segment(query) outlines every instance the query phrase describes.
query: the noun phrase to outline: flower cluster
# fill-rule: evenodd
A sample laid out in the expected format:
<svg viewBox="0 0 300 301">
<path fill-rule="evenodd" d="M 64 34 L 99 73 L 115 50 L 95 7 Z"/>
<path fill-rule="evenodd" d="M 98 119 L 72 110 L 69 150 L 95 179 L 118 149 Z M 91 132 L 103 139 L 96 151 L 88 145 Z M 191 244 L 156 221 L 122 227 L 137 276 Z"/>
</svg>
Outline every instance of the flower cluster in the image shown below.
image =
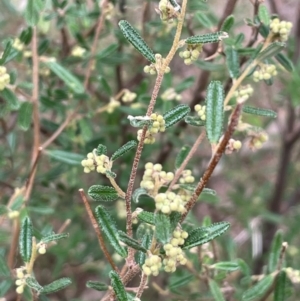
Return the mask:
<svg viewBox="0 0 300 301">
<path fill-rule="evenodd" d="M 194 108 L 201 120 L 205 121 L 206 119 L 206 107 L 205 105 L 201 106 L 202 105 L 197 104 Z"/>
<path fill-rule="evenodd" d="M 21 39 L 18 38 L 14 39 L 12 46 L 13 48 L 19 51 L 22 51 L 24 48 L 24 44 L 19 40 Z"/>
<path fill-rule="evenodd" d="M 13 219 L 18 218 L 20 214 L 19 211 L 13 210 L 11 211 L 9 211 L 8 216 L 8 218 Z"/>
<path fill-rule="evenodd" d="M 175 212 L 184 213 L 185 211 L 185 203 L 182 199 L 180 195 L 177 195 L 173 192 L 169 192 L 165 193 L 160 193 L 155 196 L 155 201 L 156 209 L 161 211 L 162 213 L 166 214 L 170 214 L 171 212 Z"/>
<path fill-rule="evenodd" d="M 247 86 L 243 86 L 239 88 L 239 89 L 235 91 L 234 96 L 237 98 L 242 98 L 246 100 L 252 95 L 254 91 L 252 87 L 250 86 L 252 85 L 245 85 Z"/>
<path fill-rule="evenodd" d="M 16 291 L 18 294 L 22 294 L 24 291 L 24 287 L 26 286 L 26 282 L 25 278 L 27 274 L 26 269 L 25 267 L 19 267 L 21 268 L 17 268 L 16 271 L 17 280 L 15 281 L 16 287 L 17 285 Z"/>
<path fill-rule="evenodd" d="M 108 103 L 106 111 L 110 114 L 114 112 L 115 108 L 119 107 L 122 104 L 119 101 L 113 98 L 110 98 L 110 102 Z"/>
<path fill-rule="evenodd" d="M 184 64 L 189 65 L 191 65 L 193 61 L 196 61 L 199 57 L 199 56 L 202 51 L 202 46 L 201 44 L 199 45 L 188 45 L 188 46 L 187 50 L 179 52 L 179 56 L 184 59 Z"/>
<path fill-rule="evenodd" d="M 164 21 L 172 20 L 172 18 L 176 16 L 178 13 L 180 9 L 180 6 L 177 6 L 176 8 L 171 4 L 169 0 L 160 0 L 158 8 L 158 10 L 157 10 L 160 15 L 161 20 Z"/>
<path fill-rule="evenodd" d="M 230 154 L 234 152 L 234 151 L 238 151 L 242 146 L 242 145 L 241 141 L 233 139 L 232 137 L 228 142 L 227 146 L 226 147 L 225 152 L 226 154 Z"/>
<path fill-rule="evenodd" d="M 300 282 L 300 271 L 298 270 L 296 270 L 290 267 L 286 268 L 285 270 L 288 276 L 292 283 L 297 284 L 299 284 Z"/>
<path fill-rule="evenodd" d="M 145 73 L 149 73 L 149 74 L 153 75 L 157 74 L 160 70 L 166 59 L 162 58 L 161 54 L 155 54 L 156 63 L 151 63 L 150 65 L 146 65 L 143 70 L 144 70 Z M 168 73 L 170 72 L 170 68 L 168 65 L 165 69 L 164 73 Z"/>
<path fill-rule="evenodd" d="M 194 176 L 192 176 L 192 171 L 190 170 L 184 170 L 182 173 L 180 178 L 179 181 L 182 184 L 190 184 L 194 182 L 195 180 Z"/>
<path fill-rule="evenodd" d="M 153 276 L 157 276 L 159 273 L 159 269 L 160 269 L 162 265 L 161 258 L 157 255 L 153 255 L 151 254 L 145 261 L 145 262 L 142 267 L 144 274 L 148 276 L 153 275 Z"/>
<path fill-rule="evenodd" d="M 108 3 L 106 7 L 105 6 L 104 12 L 106 20 L 111 20 L 112 16 L 113 18 L 114 12 L 114 7 L 113 3 L 109 2 Z"/>
<path fill-rule="evenodd" d="M 0 66 L 0 91 L 4 90 L 5 87 L 9 84 L 10 80 L 10 76 L 7 72 L 7 70 L 4 66 Z"/>
<path fill-rule="evenodd" d="M 256 83 L 257 82 L 261 80 L 268 80 L 272 78 L 272 76 L 276 76 L 277 74 L 276 66 L 272 64 L 264 65 L 265 64 L 261 65 L 259 70 L 256 70 L 253 74 L 253 79 Z"/>
<path fill-rule="evenodd" d="M 164 269 L 167 272 L 175 272 L 177 263 L 181 263 L 179 264 L 184 265 L 188 262 L 184 255 L 183 251 L 180 246 L 184 244 L 185 239 L 188 237 L 188 233 L 180 229 L 176 229 L 173 233 L 173 237 L 170 242 L 164 245 L 164 249 L 166 253 L 166 257 L 163 259 Z"/>
<path fill-rule="evenodd" d="M 284 42 L 288 40 L 288 37 L 290 33 L 292 26 L 293 26 L 291 22 L 283 21 L 281 21 L 277 18 L 276 18 L 271 21 L 270 26 L 271 31 L 274 35 L 278 36 L 279 40 Z"/>
<path fill-rule="evenodd" d="M 131 102 L 136 98 L 137 94 L 128 90 L 129 89 L 125 89 L 124 92 L 124 93 L 122 97 L 122 101 L 125 103 L 129 103 Z"/>
<path fill-rule="evenodd" d="M 162 170 L 162 165 L 160 164 L 154 164 L 150 162 L 147 162 L 145 166 L 145 171 L 143 177 L 143 178 L 140 184 L 141 187 L 146 189 L 147 190 L 151 193 L 154 189 L 158 190 L 162 185 L 165 185 L 174 179 L 174 174 L 171 172 L 166 172 Z"/>
<path fill-rule="evenodd" d="M 251 138 L 249 142 L 249 145 L 250 149 L 254 150 L 262 148 L 264 142 L 268 141 L 268 136 L 266 132 L 262 131 L 258 132 L 250 131 L 248 134 Z"/>
<path fill-rule="evenodd" d="M 81 58 L 82 57 L 83 57 L 86 51 L 87 50 L 79 46 L 76 46 L 72 49 L 71 54 L 72 56 Z"/>
<path fill-rule="evenodd" d="M 82 160 L 81 164 L 84 168 L 84 172 L 86 173 L 90 173 L 91 171 L 95 170 L 99 173 L 104 174 L 106 173 L 106 171 L 111 169 L 112 164 L 108 157 L 107 156 L 103 154 L 99 156 L 97 155 L 96 155 L 95 151 L 87 154 L 87 159 Z"/>
<path fill-rule="evenodd" d="M 165 121 L 162 115 L 159 115 L 155 113 L 154 113 L 152 114 L 151 114 L 150 118 L 152 122 L 151 127 L 150 125 L 148 130 L 147 128 L 145 139 L 144 142 L 146 144 L 152 144 L 155 142 L 155 138 L 153 134 L 157 134 L 159 132 L 164 132 L 165 130 Z M 137 133 L 137 138 L 139 142 L 140 140 L 142 135 L 143 129 L 139 129 Z"/>
<path fill-rule="evenodd" d="M 180 101 L 182 97 L 181 96 L 180 94 L 177 94 L 174 88 L 168 88 L 166 91 L 165 90 L 161 96 L 162 100 L 167 101 L 173 100 Z"/>
</svg>

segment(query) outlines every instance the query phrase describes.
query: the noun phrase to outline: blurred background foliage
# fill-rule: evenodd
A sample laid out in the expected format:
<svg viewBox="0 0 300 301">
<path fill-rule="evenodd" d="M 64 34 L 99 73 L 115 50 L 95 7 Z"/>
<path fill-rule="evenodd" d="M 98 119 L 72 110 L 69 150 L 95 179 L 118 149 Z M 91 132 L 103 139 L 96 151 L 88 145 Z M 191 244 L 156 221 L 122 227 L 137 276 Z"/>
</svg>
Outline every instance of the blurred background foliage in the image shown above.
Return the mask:
<svg viewBox="0 0 300 301">
<path fill-rule="evenodd" d="M 84 174 L 80 162 L 83 157 L 100 143 L 106 145 L 110 154 L 128 141 L 136 138 L 136 130 L 129 125 L 127 115 L 144 115 L 152 90 L 154 78 L 142 72 L 146 62 L 125 40 L 117 25 L 119 19 L 125 19 L 135 26 L 156 53 L 166 54 L 170 48 L 175 30 L 174 23 L 162 23 L 155 11 L 156 1 L 141 1 L 121 0 L 112 2 L 111 12 L 107 18 L 97 46 L 94 65 L 89 83 L 84 93 L 75 93 L 42 63 L 40 67 L 39 96 L 40 128 L 41 142 L 46 141 L 74 110 L 82 117 L 78 119 L 71 120 L 65 130 L 42 152 L 31 196 L 25 211 L 31 216 L 37 237 L 58 230 L 67 219 L 71 221 L 66 230 L 71 235 L 48 250 L 46 254 L 38 259 L 35 266 L 36 276 L 40 283 L 47 283 L 58 277 L 66 276 L 72 278 L 74 285 L 51 296 L 49 300 L 99 300 L 100 293 L 84 287 L 87 280 L 106 281 L 109 267 L 103 258 L 94 232 L 78 194 L 78 188 L 88 189 L 93 184 L 109 184 L 108 179 L 98 174 Z M 300 120 L 300 62 L 300 6 L 297 0 L 266 0 L 265 4 L 280 18 L 294 22 L 293 32 L 287 44 L 286 54 L 295 63 L 295 70 L 289 73 L 281 68 L 271 87 L 248 79 L 255 91 L 248 104 L 273 109 L 278 115 L 277 119 L 245 115 L 244 121 L 265 129 L 270 139 L 261 148 L 254 151 L 249 148 L 249 138 L 239 134 L 235 137 L 243 142 L 242 151 L 223 157 L 208 186 L 217 191 L 217 196 L 203 196 L 194 210 L 193 222 L 201 226 L 204 216 L 210 216 L 213 222 L 225 220 L 231 223 L 230 232 L 216 242 L 220 260 L 243 259 L 255 275 L 264 269 L 272 238 L 277 229 L 281 229 L 285 241 L 289 243 L 286 266 L 300 271 L 299 251 L 300 185 Z M 29 175 L 33 138 L 32 116 L 24 127 L 24 104 L 32 90 L 32 64 L 29 41 L 6 66 L 11 78 L 20 107 L 13 110 L 0 95 L 0 188 L 1 204 L 7 204 L 15 189 L 24 185 Z M 39 56 L 53 57 L 83 83 L 89 59 L 96 26 L 100 11 L 98 1 L 47 0 L 38 25 Z M 215 45 L 204 48 L 204 52 L 194 65 L 185 66 L 178 55 L 171 64 L 171 73 L 166 75 L 154 110 L 162 114 L 180 102 L 192 106 L 205 101 L 205 89 L 211 79 L 221 80 L 227 90 L 231 83 L 222 53 L 209 61 L 204 60 L 216 51 Z M 189 0 L 188 12 L 183 37 L 215 30 L 225 17 L 233 12 L 236 21 L 229 34 L 231 40 L 238 40 L 238 48 L 255 47 L 263 38 L 259 36 L 250 44 L 252 37 L 251 28 L 245 24 L 245 18 L 253 19 L 256 1 Z M 179 123 L 158 138 L 155 144 L 146 146 L 143 151 L 136 186 L 140 182 L 145 162 L 161 163 L 166 171 L 173 171 L 175 157 L 183 145 L 192 145 L 200 132 L 198 128 Z M 26 1 L 16 0 L 1 0 L 0 5 L 0 39 L 3 51 L 8 40 L 16 40 L 27 27 L 23 15 Z M 193 280 L 191 275 L 182 267 L 168 279 L 162 274 L 153 280 L 157 285 L 146 291 L 143 300 L 184 300 L 185 291 L 180 286 Z M 196 178 L 200 178 L 210 157 L 210 148 L 208 142 L 203 142 L 189 166 Z M 113 170 L 116 174 L 119 185 L 126 190 L 134 152 L 129 152 L 115 164 Z M 6 219 L 0 227 L 0 254 L 8 256 L 11 244 L 12 222 Z M 131 103 L 122 102 L 110 112 L 105 109 L 113 97 L 124 88 L 136 93 L 138 97 Z M 109 209 L 121 228 L 125 228 L 124 203 L 109 205 Z M 227 281 L 240 293 L 247 287 L 239 272 L 229 274 Z M 0 296 L 10 300 L 16 299 L 10 280 L 3 279 L 0 285 Z M 161 94 L 169 88 L 174 88 L 176 93 L 181 94 L 181 100 L 163 100 Z M 194 293 L 194 300 L 213 300 L 208 294 L 200 296 L 199 286 L 185 286 Z M 291 280 L 296 291 L 288 300 L 298 300 L 300 275 Z M 84 57 L 77 57 L 71 54 L 76 45 L 85 49 Z M 145 198 L 138 206 L 145 208 L 152 208 Z M 16 249 L 13 267 L 18 267 L 20 263 Z M 232 292 L 228 300 L 238 300 Z M 166 297 L 158 293 L 165 289 Z M 115 253 L 114 259 L 121 260 Z"/>
</svg>

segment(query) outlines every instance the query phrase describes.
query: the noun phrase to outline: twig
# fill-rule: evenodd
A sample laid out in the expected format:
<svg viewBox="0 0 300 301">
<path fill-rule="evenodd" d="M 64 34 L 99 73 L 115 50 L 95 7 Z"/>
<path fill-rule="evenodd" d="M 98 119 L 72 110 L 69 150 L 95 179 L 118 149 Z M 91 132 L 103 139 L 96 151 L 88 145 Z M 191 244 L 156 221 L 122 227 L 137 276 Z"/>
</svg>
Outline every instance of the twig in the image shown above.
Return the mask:
<svg viewBox="0 0 300 301">
<path fill-rule="evenodd" d="M 9 253 L 8 255 L 8 259 L 7 260 L 9 268 L 12 269 L 14 264 L 15 253 L 17 248 L 18 241 L 20 230 L 20 223 L 18 218 L 15 218 L 13 222 L 13 229 L 12 240 Z"/>
<path fill-rule="evenodd" d="M 229 124 L 221 142 L 219 143 L 213 156 L 210 161 L 206 170 L 203 176 L 200 180 L 191 198 L 185 206 L 186 210 L 183 214 L 181 218 L 180 223 L 182 223 L 191 209 L 192 209 L 198 198 L 201 193 L 205 187 L 206 184 L 210 178 L 216 166 L 220 160 L 224 152 L 229 140 L 234 132 L 235 128 L 238 123 L 239 117 L 241 112 L 242 104 L 237 104 L 231 116 Z"/>
<path fill-rule="evenodd" d="M 157 76 L 149 105 L 147 111 L 147 116 L 150 116 L 152 114 L 164 75 L 164 71 L 171 61 L 175 54 L 177 49 L 181 34 L 186 8 L 187 0 L 183 0 L 182 4 L 181 13 L 178 19 L 178 22 L 176 32 L 174 39 L 173 44 L 170 51 L 165 60 L 164 63 L 159 71 Z M 127 216 L 126 225 L 127 236 L 128 235 L 132 238 L 132 220 L 131 203 L 131 199 L 139 162 L 144 144 L 145 137 L 147 129 L 147 126 L 144 126 L 134 159 L 127 190 L 125 199 Z M 131 248 L 129 248 L 129 257 L 128 255 L 129 262 L 133 260 L 134 250 Z"/>
<path fill-rule="evenodd" d="M 140 299 L 147 283 L 148 276 L 143 273 L 142 274 L 142 275 L 140 283 L 138 290 L 136 294 L 136 298 L 139 298 Z"/>
<path fill-rule="evenodd" d="M 176 172 L 174 178 L 170 184 L 167 191 L 170 191 L 176 182 L 177 182 L 188 163 L 193 156 L 197 149 L 201 143 L 205 136 L 205 131 L 202 131 L 201 133 L 195 142 L 186 158 L 184 160 L 179 168 Z"/>
<path fill-rule="evenodd" d="M 107 260 L 110 264 L 113 270 L 118 271 L 118 270 L 110 255 L 110 254 L 105 245 L 105 243 L 100 229 L 94 216 L 86 196 L 83 189 L 79 189 L 79 192 L 82 200 L 84 204 L 90 220 L 95 231 L 97 235 L 98 240 L 100 247 L 104 254 Z"/>
</svg>

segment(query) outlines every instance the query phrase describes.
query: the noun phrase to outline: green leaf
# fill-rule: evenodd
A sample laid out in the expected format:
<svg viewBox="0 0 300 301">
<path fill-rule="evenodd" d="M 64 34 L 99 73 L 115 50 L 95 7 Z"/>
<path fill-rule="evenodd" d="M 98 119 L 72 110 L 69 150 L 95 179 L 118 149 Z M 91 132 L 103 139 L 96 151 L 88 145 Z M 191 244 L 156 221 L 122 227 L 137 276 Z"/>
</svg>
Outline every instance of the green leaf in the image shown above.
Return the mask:
<svg viewBox="0 0 300 301">
<path fill-rule="evenodd" d="M 268 10 L 266 6 L 262 4 L 259 5 L 258 16 L 259 18 L 262 23 L 268 26 L 270 23 L 270 16 Z"/>
<path fill-rule="evenodd" d="M 187 105 L 183 105 L 181 104 L 172 109 L 168 111 L 163 115 L 165 122 L 165 127 L 168 128 L 172 126 L 176 123 L 183 119 L 186 115 L 187 116 L 190 111 L 190 107 Z"/>
<path fill-rule="evenodd" d="M 236 79 L 239 77 L 239 72 L 240 74 L 239 67 L 240 69 L 239 56 L 237 50 L 233 47 L 228 46 L 230 47 L 226 47 L 225 51 L 226 57 L 226 61 L 229 72 L 231 78 Z"/>
<path fill-rule="evenodd" d="M 97 54 L 96 54 L 95 58 L 98 60 L 99 60 L 103 59 L 117 51 L 117 50 L 119 46 L 118 44 L 112 44 L 102 50 Z"/>
<path fill-rule="evenodd" d="M 149 126 L 154 122 L 151 120 L 140 120 L 136 119 L 132 118 L 134 119 L 130 119 L 130 122 L 131 126 L 139 128 L 141 128 L 146 125 Z"/>
<path fill-rule="evenodd" d="M 206 14 L 202 12 L 199 12 L 195 14 L 195 16 L 197 20 L 200 24 L 206 28 L 213 28 L 214 25 L 210 18 Z"/>
<path fill-rule="evenodd" d="M 224 114 L 224 90 L 222 85 L 220 81 L 212 81 L 209 85 L 207 90 L 206 101 L 206 126 L 207 136 L 210 143 L 214 144 L 218 143 L 220 137 L 221 137 L 222 133 Z"/>
<path fill-rule="evenodd" d="M 152 241 L 152 235 L 154 234 L 149 232 L 151 231 L 145 231 L 144 235 L 142 237 L 141 246 L 148 250 L 150 248 Z M 138 251 L 136 257 L 136 262 L 141 266 L 145 263 L 146 255 L 144 252 Z"/>
<path fill-rule="evenodd" d="M 25 217 L 22 222 L 20 234 L 19 239 L 19 246 L 20 254 L 24 262 L 26 263 L 30 261 L 32 250 L 32 225 L 30 220 L 29 217 Z"/>
<path fill-rule="evenodd" d="M 271 44 L 266 48 L 266 49 L 262 51 L 257 55 L 256 60 L 261 61 L 263 61 L 271 58 L 276 55 L 280 52 L 285 48 L 285 43 L 279 42 L 275 42 Z"/>
<path fill-rule="evenodd" d="M 125 233 L 122 231 L 118 231 L 120 240 L 128 246 L 136 250 L 146 253 L 147 251 L 147 249 L 142 246 L 138 241 L 130 237 Z"/>
<path fill-rule="evenodd" d="M 18 113 L 18 124 L 21 129 L 25 131 L 27 131 L 29 128 L 31 124 L 32 114 L 33 108 L 33 104 L 27 101 L 22 103 Z"/>
<path fill-rule="evenodd" d="M 108 178 L 114 178 L 112 179 L 116 178 L 117 175 L 115 175 L 117 174 L 111 171 L 107 170 L 106 169 L 105 173 Z"/>
<path fill-rule="evenodd" d="M 195 276 L 193 275 L 186 275 L 188 276 L 179 277 L 181 278 L 174 277 L 176 280 L 173 282 L 171 277 L 170 281 L 170 286 L 169 286 L 171 290 L 173 290 L 177 288 L 188 284 L 191 283 L 191 282 Z"/>
<path fill-rule="evenodd" d="M 88 191 L 88 194 L 93 200 L 98 201 L 106 201 L 104 202 L 114 201 L 118 199 L 119 197 L 117 192 L 113 187 L 107 186 L 98 185 L 94 185 L 90 187 Z"/>
<path fill-rule="evenodd" d="M 177 169 L 181 166 L 183 162 L 186 158 L 188 155 L 190 151 L 191 147 L 187 145 L 186 145 L 182 147 L 180 151 L 176 157 L 175 162 L 175 168 Z"/>
<path fill-rule="evenodd" d="M 77 77 L 76 77 L 65 68 L 58 63 L 51 61 L 47 61 L 49 62 L 45 62 L 45 63 L 49 69 L 61 79 L 74 93 L 80 94 L 84 93 L 84 87 Z"/>
<path fill-rule="evenodd" d="M 26 45 L 30 44 L 32 38 L 32 34 L 33 32 L 32 27 L 27 27 L 29 28 L 25 28 L 21 33 L 19 37 L 20 41 Z"/>
<path fill-rule="evenodd" d="M 202 120 L 197 116 L 193 117 L 195 116 L 186 116 L 185 119 L 184 119 L 186 123 L 190 125 L 199 127 L 201 126 L 205 126 L 206 122 Z"/>
<path fill-rule="evenodd" d="M 46 244 L 50 242 L 59 240 L 65 238 L 69 237 L 69 234 L 67 233 L 61 233 L 59 234 L 55 234 L 49 235 L 45 237 L 44 236 L 41 240 L 41 242 L 46 243 Z"/>
<path fill-rule="evenodd" d="M 272 110 L 267 109 L 259 108 L 248 106 L 243 106 L 243 112 L 249 114 L 261 116 L 272 117 L 270 118 L 275 118 L 277 117 L 277 113 Z"/>
<path fill-rule="evenodd" d="M 120 277 L 116 271 L 110 271 L 109 276 L 111 280 L 111 286 L 112 286 L 116 296 L 117 301 L 128 301 L 128 299 L 124 286 Z"/>
<path fill-rule="evenodd" d="M 225 32 L 220 31 L 218 32 L 200 35 L 192 36 L 186 39 L 185 42 L 187 44 L 200 44 L 213 43 L 217 43 L 224 39 L 224 38 L 228 38 L 228 34 Z"/>
<path fill-rule="evenodd" d="M 215 301 L 225 301 L 225 299 L 217 283 L 212 279 L 210 279 L 209 282 L 209 287 Z"/>
<path fill-rule="evenodd" d="M 3 215 L 7 214 L 9 212 L 6 206 L 1 204 L 0 205 L 0 216 Z"/>
<path fill-rule="evenodd" d="M 162 213 L 162 212 L 159 212 L 155 213 L 155 236 L 158 241 L 164 244 L 168 243 L 170 239 L 172 233 L 171 230 L 171 226 L 170 217 L 167 215 Z"/>
<path fill-rule="evenodd" d="M 189 234 L 188 238 L 186 239 L 184 244 L 182 248 L 185 249 L 190 249 L 190 248 L 204 244 L 212 240 L 226 232 L 230 226 L 230 223 L 226 222 L 218 222 L 220 223 L 215 223 L 210 226 L 206 227 L 200 227 L 192 230 Z"/>
<path fill-rule="evenodd" d="M 86 286 L 86 287 L 94 289 L 98 291 L 104 291 L 108 290 L 109 286 L 105 284 L 97 281 L 87 281 Z"/>
<path fill-rule="evenodd" d="M 18 110 L 20 107 L 20 103 L 17 97 L 16 96 L 10 89 L 4 88 L 4 90 L 0 91 L 0 97 L 1 95 L 6 102 L 10 110 Z"/>
<path fill-rule="evenodd" d="M 13 42 L 14 41 L 10 40 L 6 43 L 1 59 L 0 57 L 0 65 L 3 65 L 7 63 L 18 55 L 19 51 L 12 47 Z"/>
<path fill-rule="evenodd" d="M 42 292 L 40 293 L 44 294 L 48 294 L 56 292 L 63 289 L 72 284 L 72 282 L 70 278 L 68 278 L 64 277 L 66 278 L 61 278 L 57 280 L 56 280 L 49 284 L 44 286 Z"/>
<path fill-rule="evenodd" d="M 178 225 L 179 222 L 181 218 L 181 214 L 178 212 L 171 212 L 170 216 L 169 214 L 170 220 L 170 233 L 174 233 L 173 232 Z"/>
<path fill-rule="evenodd" d="M 251 272 L 251 270 L 247 263 L 243 260 L 241 259 L 237 259 L 237 262 L 239 266 L 240 271 L 246 276 L 250 276 Z"/>
<path fill-rule="evenodd" d="M 130 23 L 125 20 L 121 20 L 119 23 L 119 26 L 125 38 L 148 60 L 153 63 L 155 63 L 155 57 L 153 52 L 150 48 L 142 38 L 135 28 L 132 27 Z"/>
<path fill-rule="evenodd" d="M 142 188 L 138 188 L 133 192 L 132 196 L 132 200 L 136 203 L 137 203 L 139 202 L 139 198 L 143 195 L 147 195 L 148 197 L 148 193 L 146 189 Z"/>
<path fill-rule="evenodd" d="M 239 269 L 239 264 L 234 262 L 227 262 L 223 261 L 225 262 L 220 262 L 216 263 L 213 265 L 211 267 L 218 270 L 230 271 L 234 271 Z"/>
<path fill-rule="evenodd" d="M 155 225 L 155 214 L 151 212 L 143 211 L 137 215 L 138 219 L 148 224 Z"/>
<path fill-rule="evenodd" d="M 80 134 L 83 139 L 85 142 L 89 141 L 93 138 L 93 134 L 92 130 L 91 125 L 87 118 L 81 118 L 78 123 L 79 128 L 80 130 Z"/>
<path fill-rule="evenodd" d="M 246 290 L 242 296 L 242 301 L 249 301 L 262 297 L 273 283 L 273 277 L 272 275 L 268 275 L 266 276 L 253 286 L 247 290 Z"/>
<path fill-rule="evenodd" d="M 268 270 L 271 274 L 273 272 L 277 269 L 278 261 L 280 256 L 283 240 L 283 236 L 281 230 L 277 231 L 273 239 L 271 246 L 271 248 L 268 260 Z"/>
<path fill-rule="evenodd" d="M 99 156 L 103 154 L 106 155 L 107 153 L 107 147 L 105 145 L 99 144 L 96 150 L 97 157 L 98 156 Z"/>
<path fill-rule="evenodd" d="M 285 271 L 280 271 L 276 278 L 274 293 L 274 301 L 283 301 L 287 300 L 286 291 L 287 275 Z"/>
<path fill-rule="evenodd" d="M 31 277 L 26 277 L 25 279 L 27 286 L 36 291 L 39 293 L 43 291 L 43 287 L 38 283 L 36 279 L 30 276 Z"/>
<path fill-rule="evenodd" d="M 221 27 L 220 31 L 227 32 L 229 32 L 233 25 L 235 20 L 234 15 L 229 15 L 224 21 Z"/>
<path fill-rule="evenodd" d="M 9 277 L 11 276 L 10 271 L 10 269 L 7 264 L 7 261 L 1 253 L 0 255 L 0 276 L 3 277 Z"/>
<path fill-rule="evenodd" d="M 137 146 L 137 142 L 134 140 L 130 140 L 132 141 L 129 141 L 120 148 L 111 156 L 111 160 L 114 161 L 120 157 L 124 155 L 124 154 Z"/>
<path fill-rule="evenodd" d="M 124 258 L 126 258 L 127 254 L 127 252 L 125 248 L 120 245 L 119 241 L 119 237 L 118 230 L 114 221 L 111 216 L 108 212 L 103 206 L 100 205 L 96 207 L 95 212 L 96 218 L 100 228 L 107 238 L 117 253 L 120 255 Z"/>
<path fill-rule="evenodd" d="M 30 26 L 34 26 L 38 23 L 39 19 L 40 0 L 28 0 L 27 3 L 27 5 L 25 11 L 25 19 L 28 25 Z"/>
<path fill-rule="evenodd" d="M 288 57 L 281 53 L 278 53 L 275 57 L 276 59 L 287 71 L 292 72 L 293 72 L 295 68 L 293 63 Z"/>
<path fill-rule="evenodd" d="M 58 161 L 72 165 L 80 165 L 82 160 L 85 158 L 84 156 L 79 154 L 71 153 L 67 151 L 57 150 L 46 150 L 44 153 L 50 157 Z"/>
</svg>

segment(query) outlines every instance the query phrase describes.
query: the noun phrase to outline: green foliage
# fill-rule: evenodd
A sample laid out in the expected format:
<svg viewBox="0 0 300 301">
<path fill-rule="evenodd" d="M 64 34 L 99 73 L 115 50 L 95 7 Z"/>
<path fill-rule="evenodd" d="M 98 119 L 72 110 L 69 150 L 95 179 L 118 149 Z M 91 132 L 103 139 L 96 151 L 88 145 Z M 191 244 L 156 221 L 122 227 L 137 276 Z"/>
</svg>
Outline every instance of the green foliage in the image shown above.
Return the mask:
<svg viewBox="0 0 300 301">
<path fill-rule="evenodd" d="M 165 127 L 168 128 L 172 126 L 181 120 L 185 118 L 190 111 L 190 110 L 189 106 L 185 105 L 179 105 L 174 108 L 166 112 L 163 116 L 163 117 L 165 121 Z"/>
<path fill-rule="evenodd" d="M 225 299 L 218 285 L 214 280 L 210 279 L 209 282 L 209 287 L 211 292 L 213 296 L 215 301 L 225 301 Z"/>
<path fill-rule="evenodd" d="M 255 284 L 255 285 L 244 292 L 242 297 L 242 301 L 249 301 L 254 300 L 263 296 L 272 284 L 274 280 L 274 278 L 272 275 L 268 275 L 264 277 L 259 281 Z"/>
<path fill-rule="evenodd" d="M 98 201 L 103 201 L 108 202 L 115 201 L 117 198 L 118 200 L 118 194 L 116 190 L 112 187 L 99 185 L 94 185 L 90 187 L 88 191 L 88 194 L 93 200 Z"/>
<path fill-rule="evenodd" d="M 114 153 L 113 154 L 111 157 L 112 162 L 113 161 L 124 155 L 126 153 L 131 150 L 137 146 L 137 142 L 133 140 L 130 141 L 125 144 Z"/>
<path fill-rule="evenodd" d="M 282 247 L 283 240 L 283 236 L 281 231 L 278 231 L 275 235 L 273 239 L 271 247 L 271 251 L 269 255 L 268 269 L 270 273 L 274 272 L 277 268 L 278 262 L 280 255 Z"/>
<path fill-rule="evenodd" d="M 218 32 L 194 36 L 187 38 L 185 41 L 186 44 L 190 44 L 192 45 L 197 44 L 216 43 L 217 43 L 223 39 L 228 37 L 228 35 L 226 32 L 222 32 L 220 31 Z"/>
<path fill-rule="evenodd" d="M 32 251 L 32 236 L 33 238 L 32 231 L 32 224 L 30 219 L 28 218 L 30 217 L 25 217 L 22 222 L 20 234 L 19 239 L 19 246 L 20 254 L 24 262 L 29 262 L 31 257 Z"/>
<path fill-rule="evenodd" d="M 191 147 L 186 145 L 187 146 L 183 146 L 180 151 L 176 157 L 175 162 L 175 168 L 177 169 L 181 166 L 183 162 L 186 158 L 188 155 L 190 151 Z"/>
<path fill-rule="evenodd" d="M 65 278 L 61 278 L 57 280 L 56 280 L 49 284 L 44 286 L 42 292 L 40 293 L 45 294 L 50 294 L 61 290 L 72 284 L 72 282 L 70 278 L 63 277 Z"/>
<path fill-rule="evenodd" d="M 160 212 L 156 212 L 158 213 L 155 213 L 155 236 L 158 241 L 164 244 L 165 244 L 168 242 L 169 242 L 171 235 L 171 224 L 170 217 L 167 215 Z"/>
<path fill-rule="evenodd" d="M 267 109 L 251 107 L 252 106 L 243 106 L 243 112 L 249 114 L 261 116 L 272 117 L 270 118 L 275 118 L 277 117 L 277 113 L 271 110 Z"/>
<path fill-rule="evenodd" d="M 18 124 L 21 129 L 25 131 L 27 131 L 29 128 L 31 124 L 32 114 L 33 108 L 33 104 L 29 102 L 23 102 L 21 105 L 19 112 L 18 119 Z"/>
<path fill-rule="evenodd" d="M 117 272 L 113 271 L 112 270 L 109 274 L 109 276 L 111 280 L 111 284 L 116 296 L 116 299 L 119 301 L 127 301 L 128 299 L 124 286 Z"/>
<path fill-rule="evenodd" d="M 108 290 L 108 285 L 104 284 L 105 283 L 101 283 L 97 281 L 87 281 L 86 286 L 89 288 L 96 289 L 94 290 L 100 291 L 104 291 Z"/>
</svg>

